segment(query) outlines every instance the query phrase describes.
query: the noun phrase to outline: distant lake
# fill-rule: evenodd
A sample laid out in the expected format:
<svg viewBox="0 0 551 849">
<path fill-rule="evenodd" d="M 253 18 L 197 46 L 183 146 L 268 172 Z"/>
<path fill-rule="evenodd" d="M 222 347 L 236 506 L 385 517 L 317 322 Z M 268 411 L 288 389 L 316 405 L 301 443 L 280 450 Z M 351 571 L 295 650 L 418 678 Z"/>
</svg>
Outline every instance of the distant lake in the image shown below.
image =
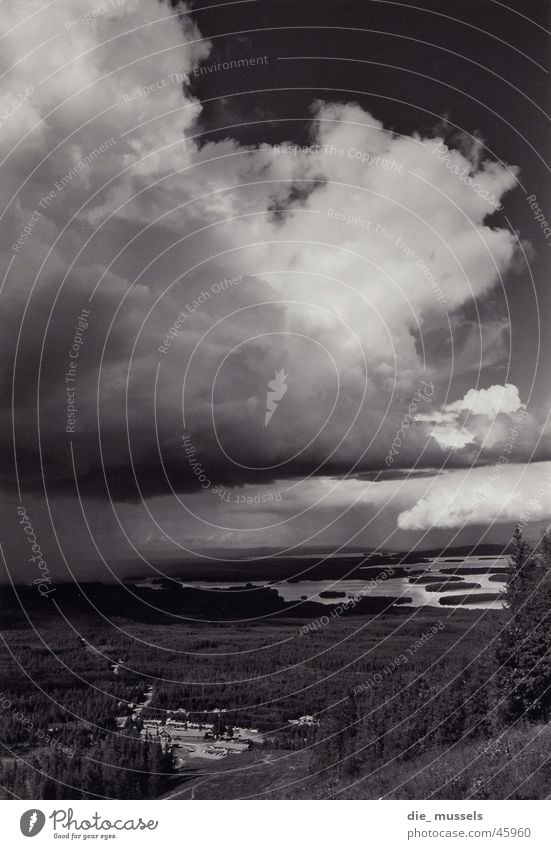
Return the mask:
<svg viewBox="0 0 551 849">
<path fill-rule="evenodd" d="M 285 602 L 298 602 L 306 600 L 327 605 L 339 604 L 356 595 L 375 596 L 410 597 L 412 601 L 408 606 L 414 607 L 433 606 L 443 610 L 448 607 L 462 607 L 488 609 L 500 609 L 503 605 L 502 600 L 476 599 L 482 594 L 503 592 L 504 580 L 495 580 L 497 571 L 505 572 L 508 558 L 504 556 L 465 558 L 434 558 L 425 563 L 412 563 L 398 567 L 409 573 L 412 578 L 441 578 L 441 582 L 449 581 L 446 587 L 431 592 L 429 583 L 410 581 L 408 577 L 392 577 L 378 581 L 373 580 L 373 566 L 366 566 L 366 579 L 318 580 L 301 579 L 296 582 L 285 580 L 277 582 L 251 580 L 254 587 L 273 587 Z M 254 588 L 238 581 L 223 582 L 215 581 L 181 581 L 182 586 L 209 589 L 231 589 L 254 593 Z M 445 604 L 445 608 L 438 602 L 441 596 L 469 595 L 468 605 Z M 138 586 L 146 586 L 150 588 L 160 588 L 159 579 L 150 578 L 134 582 Z M 451 569 L 474 570 L 466 574 L 458 574 L 450 581 Z M 462 589 L 462 584 L 480 584 L 478 589 Z M 336 597 L 320 596 L 320 593 L 345 593 Z M 375 567 L 381 570 L 393 568 L 391 564 Z"/>
</svg>

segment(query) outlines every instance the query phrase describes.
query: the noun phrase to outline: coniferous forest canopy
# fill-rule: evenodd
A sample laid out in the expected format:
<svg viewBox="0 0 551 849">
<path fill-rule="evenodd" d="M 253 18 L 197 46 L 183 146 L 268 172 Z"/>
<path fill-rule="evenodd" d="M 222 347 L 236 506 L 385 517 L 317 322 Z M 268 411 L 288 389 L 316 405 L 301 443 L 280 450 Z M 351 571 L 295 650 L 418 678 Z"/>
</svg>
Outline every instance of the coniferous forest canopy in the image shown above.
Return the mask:
<svg viewBox="0 0 551 849">
<path fill-rule="evenodd" d="M 155 798 L 170 794 L 185 799 L 200 780 L 196 798 L 433 798 L 440 799 L 546 798 L 551 791 L 548 720 L 551 709 L 551 658 L 549 652 L 551 596 L 551 534 L 530 547 L 516 530 L 509 549 L 504 610 L 421 607 L 413 615 L 395 604 L 389 611 L 309 618 L 292 613 L 255 622 L 178 622 L 141 615 L 101 617 L 102 596 L 91 585 L 81 588 L 98 603 L 98 613 L 84 617 L 68 593 L 65 612 L 32 623 L 32 606 L 21 607 L 26 589 L 3 590 L 3 608 L 9 624 L 3 635 L 0 700 L 3 733 L 2 782 L 5 798 Z M 141 735 L 145 722 L 183 706 L 196 723 L 215 721 L 215 732 L 228 735 L 238 727 L 257 729 L 263 737 L 238 758 L 214 764 L 191 760 L 185 769 L 177 769 L 174 750 Z M 150 687 L 154 696 L 138 715 L 132 713 Z M 289 718 L 312 716 L 313 724 L 289 724 Z M 247 675 L 243 676 L 243 652 L 255 645 L 247 660 Z M 125 658 L 115 675 L 112 669 L 118 658 Z M 71 619 L 79 615 L 78 637 Z M 337 608 L 310 605 L 325 612 Z"/>
</svg>

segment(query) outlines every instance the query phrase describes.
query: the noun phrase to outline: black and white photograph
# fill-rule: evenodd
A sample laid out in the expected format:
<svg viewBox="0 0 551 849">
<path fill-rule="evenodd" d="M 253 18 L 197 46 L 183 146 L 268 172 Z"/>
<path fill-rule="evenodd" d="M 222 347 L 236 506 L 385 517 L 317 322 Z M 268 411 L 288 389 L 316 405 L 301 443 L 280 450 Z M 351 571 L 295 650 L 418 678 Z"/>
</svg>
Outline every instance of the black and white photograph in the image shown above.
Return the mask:
<svg viewBox="0 0 551 849">
<path fill-rule="evenodd" d="M 551 302 L 550 57 L 551 1 L 543 0 L 0 0 L 0 345 L 2 349 L 0 597 L 0 821 L 19 846 L 29 837 L 176 843 L 162 827 L 162 816 L 196 816 L 185 802 L 206 801 L 194 841 L 219 846 L 217 812 L 237 839 L 248 813 L 225 802 L 269 802 L 279 846 L 289 838 L 276 814 L 316 801 L 321 839 L 332 801 L 360 801 L 346 810 L 400 817 L 400 845 L 460 837 L 474 844 L 544 846 L 543 833 L 522 804 L 551 798 Z M 257 820 L 257 843 L 272 826 Z"/>
</svg>

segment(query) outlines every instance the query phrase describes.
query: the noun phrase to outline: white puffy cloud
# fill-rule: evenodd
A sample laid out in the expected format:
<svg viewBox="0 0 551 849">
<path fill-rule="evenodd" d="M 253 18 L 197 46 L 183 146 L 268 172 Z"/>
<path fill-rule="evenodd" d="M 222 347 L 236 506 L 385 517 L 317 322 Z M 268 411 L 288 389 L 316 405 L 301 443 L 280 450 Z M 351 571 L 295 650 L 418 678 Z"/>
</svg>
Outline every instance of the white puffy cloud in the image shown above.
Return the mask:
<svg viewBox="0 0 551 849">
<path fill-rule="evenodd" d="M 470 388 L 463 398 L 443 406 L 439 412 L 422 413 L 417 416 L 417 421 L 427 422 L 432 425 L 431 436 L 445 449 L 460 449 L 474 443 L 485 448 L 490 448 L 507 439 L 508 431 L 513 430 L 514 420 L 513 414 L 525 409 L 526 405 L 521 402 L 518 389 L 515 385 L 509 383 L 504 385 L 493 385 L 486 389 Z"/>
<path fill-rule="evenodd" d="M 475 415 L 484 415 L 490 418 L 495 416 L 499 413 L 512 413 L 525 406 L 520 400 L 518 388 L 511 383 L 503 385 L 494 385 L 486 389 L 469 389 L 463 398 L 444 406 L 444 412 L 466 412 Z"/>
<path fill-rule="evenodd" d="M 487 526 L 493 523 L 523 524 L 539 522 L 551 519 L 551 462 L 528 464 L 499 464 L 489 467 L 454 472 L 432 479 L 426 493 L 410 508 L 402 511 L 398 517 L 398 528 L 411 531 L 453 528 L 476 525 Z"/>
</svg>

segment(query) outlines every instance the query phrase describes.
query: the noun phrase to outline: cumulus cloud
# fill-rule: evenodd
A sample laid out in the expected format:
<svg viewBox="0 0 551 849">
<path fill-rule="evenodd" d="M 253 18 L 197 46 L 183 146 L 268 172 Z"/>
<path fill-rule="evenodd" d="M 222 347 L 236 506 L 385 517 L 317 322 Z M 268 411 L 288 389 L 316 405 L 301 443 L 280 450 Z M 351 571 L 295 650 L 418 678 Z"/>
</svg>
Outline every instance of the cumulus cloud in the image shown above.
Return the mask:
<svg viewBox="0 0 551 849">
<path fill-rule="evenodd" d="M 503 386 L 494 384 L 487 389 L 469 389 L 465 396 L 461 399 L 445 406 L 444 412 L 468 412 L 474 415 L 484 415 L 488 417 L 494 417 L 499 413 L 512 413 L 525 406 L 520 400 L 518 388 L 512 384 L 508 383 Z"/>
<path fill-rule="evenodd" d="M 489 448 L 504 440 L 509 430 L 513 430 L 514 414 L 521 410 L 525 410 L 526 405 L 521 402 L 518 389 L 515 385 L 509 383 L 504 385 L 493 385 L 486 389 L 470 388 L 463 398 L 443 406 L 439 412 L 419 413 L 416 419 L 432 425 L 431 435 L 443 449 L 460 449 L 472 444 Z M 524 423 L 524 415 L 520 421 Z"/>
<path fill-rule="evenodd" d="M 210 47 L 186 16 L 162 3 L 110 6 L 90 22 L 86 0 L 49 5 L 3 4 L 3 68 L 11 92 L 35 89 L 6 124 L 4 146 L 8 165 L 0 190 L 3 209 L 2 267 L 11 267 L 4 290 L 6 381 L 10 387 L 15 341 L 19 335 L 15 376 L 15 427 L 18 469 L 22 486 L 58 492 L 73 489 L 73 460 L 82 492 L 125 500 L 199 488 L 198 480 L 182 450 L 182 433 L 188 433 L 210 478 L 232 485 L 284 476 L 359 473 L 381 468 L 419 381 L 434 378 L 439 364 L 422 359 L 422 339 L 436 321 L 489 293 L 514 262 L 514 235 L 488 221 L 494 210 L 487 194 L 499 200 L 515 186 L 515 170 L 454 149 L 452 162 L 469 171 L 488 192 L 475 191 L 436 155 L 444 139 L 392 133 L 357 104 L 315 102 L 308 148 L 241 145 L 229 138 L 215 143 L 198 137 L 201 106 L 183 85 L 192 68 L 207 57 Z M 404 466 L 439 466 L 446 441 L 443 424 L 428 445 L 425 425 L 410 428 L 400 454 Z M 464 396 L 472 416 L 487 416 L 497 403 L 513 405 L 517 398 L 509 384 L 499 402 L 497 388 Z M 265 427 L 267 383 L 282 369 L 288 377 L 286 395 Z M 76 356 L 70 356 L 82 308 L 91 310 Z M 450 405 L 446 427 L 453 429 L 468 408 Z M 75 389 L 75 424 L 67 429 L 68 387 Z M 4 413 L 3 428 L 10 435 L 11 424 Z"/>
</svg>

